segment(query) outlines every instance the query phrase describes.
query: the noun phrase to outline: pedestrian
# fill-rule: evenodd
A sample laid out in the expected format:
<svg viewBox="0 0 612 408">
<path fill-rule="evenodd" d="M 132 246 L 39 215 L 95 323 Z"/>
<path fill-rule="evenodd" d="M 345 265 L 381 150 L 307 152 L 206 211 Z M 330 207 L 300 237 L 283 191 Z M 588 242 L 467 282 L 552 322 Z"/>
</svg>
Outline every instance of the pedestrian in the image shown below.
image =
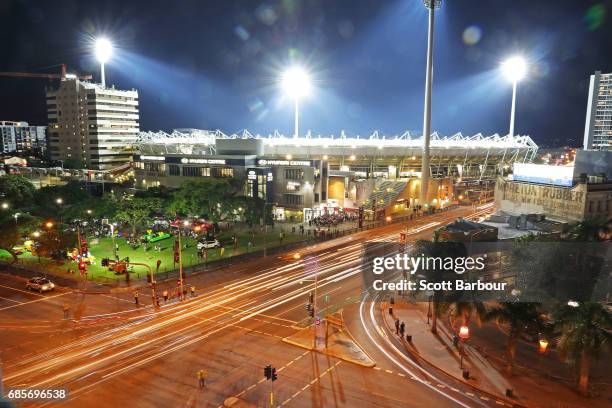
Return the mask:
<svg viewBox="0 0 612 408">
<path fill-rule="evenodd" d="M 156 271 L 159 272 L 159 269 L 161 264 L 161 260 L 159 258 L 156 262 Z"/>
<path fill-rule="evenodd" d="M 248 252 L 250 251 L 252 246 L 252 242 L 250 241 L 249 240 L 247 248 L 247 252 Z"/>
<path fill-rule="evenodd" d="M 70 308 L 68 304 L 64 303 L 63 306 L 64 319 L 68 320 Z"/>
<path fill-rule="evenodd" d="M 399 335 L 400 322 L 398 318 L 396 318 L 395 321 L 396 335 Z"/>
<path fill-rule="evenodd" d="M 136 305 L 138 306 L 139 304 L 139 292 L 136 290 L 134 293 L 134 300 Z"/>
<path fill-rule="evenodd" d="M 283 233 L 282 230 L 279 234 L 279 240 L 280 244 L 282 244 L 283 238 Z"/>
<path fill-rule="evenodd" d="M 199 389 L 203 389 L 203 375 L 202 370 L 198 370 L 196 374 L 198 381 L 198 385 Z"/>
<path fill-rule="evenodd" d="M 164 290 L 163 293 L 164 302 L 167 302 L 168 300 L 168 290 Z"/>
<path fill-rule="evenodd" d="M 191 293 L 191 297 L 195 297 L 195 288 L 196 287 L 192 286 L 190 288 Z"/>
<path fill-rule="evenodd" d="M 403 339 L 404 336 L 405 330 L 405 323 L 402 321 L 400 325 L 400 335 Z"/>
<path fill-rule="evenodd" d="M 200 370 L 201 372 L 201 387 L 204 388 L 206 387 L 206 383 L 207 371 L 205 370 Z"/>
</svg>

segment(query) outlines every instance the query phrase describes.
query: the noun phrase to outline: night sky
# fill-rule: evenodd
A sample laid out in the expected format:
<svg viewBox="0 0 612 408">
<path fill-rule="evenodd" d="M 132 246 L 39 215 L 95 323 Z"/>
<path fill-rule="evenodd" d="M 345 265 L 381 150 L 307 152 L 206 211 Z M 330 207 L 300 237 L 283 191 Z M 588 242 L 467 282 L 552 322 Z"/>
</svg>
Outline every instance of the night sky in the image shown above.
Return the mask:
<svg viewBox="0 0 612 408">
<path fill-rule="evenodd" d="M 316 83 L 311 95 L 301 102 L 301 132 L 311 129 L 314 134 L 369 134 L 376 129 L 387 135 L 422 130 L 427 14 L 421 0 L 339 0 L 223 1 L 57 0 L 50 1 L 0 0 L 0 71 L 59 72 L 59 63 L 66 63 L 72 72 L 100 74 L 89 47 L 93 37 L 103 35 L 111 39 L 116 47 L 113 59 L 107 65 L 107 82 L 122 88 L 136 88 L 140 91 L 141 130 L 188 128 L 221 129 L 227 133 L 248 129 L 253 133 L 292 132 L 292 103 L 281 95 L 277 80 L 283 67 L 296 63 L 307 67 Z M 433 129 L 443 134 L 507 133 L 511 98 L 511 85 L 500 75 L 499 62 L 519 52 L 530 61 L 529 77 L 519 84 L 516 124 L 516 133 L 529 134 L 540 145 L 582 144 L 589 77 L 595 70 L 612 71 L 612 1 L 572 0 L 446 0 L 436 16 L 433 109 Z M 41 79 L 0 78 L 0 120 L 24 120 L 34 124 L 46 124 L 44 88 L 54 83 Z"/>
</svg>

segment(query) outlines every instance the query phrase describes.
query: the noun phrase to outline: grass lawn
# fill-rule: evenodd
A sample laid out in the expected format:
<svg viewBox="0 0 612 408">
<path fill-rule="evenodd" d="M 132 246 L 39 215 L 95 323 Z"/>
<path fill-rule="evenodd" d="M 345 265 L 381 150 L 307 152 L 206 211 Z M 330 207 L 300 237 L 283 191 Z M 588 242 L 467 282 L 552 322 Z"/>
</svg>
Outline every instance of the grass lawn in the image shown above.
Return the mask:
<svg viewBox="0 0 612 408">
<path fill-rule="evenodd" d="M 159 274 L 179 267 L 173 264 L 173 254 L 174 236 L 153 244 L 149 244 L 146 252 L 143 246 L 134 249 L 128 245 L 125 238 L 116 238 L 115 240 L 119 247 L 118 255 L 122 259 L 129 256 L 130 262 L 148 264 L 155 274 L 157 260 L 161 260 Z M 252 243 L 249 251 L 256 251 L 264 248 L 264 233 L 257 233 L 253 236 L 249 231 L 243 230 L 225 231 L 221 233 L 217 237 L 225 248 L 223 255 L 224 258 L 245 253 L 248 249 L 248 241 Z M 89 250 L 95 258 L 95 263 L 88 266 L 88 279 L 103 281 L 125 279 L 124 275 L 117 275 L 101 265 L 101 259 L 107 257 L 113 260 L 113 244 L 111 238 L 100 238 L 96 245 L 94 239 L 88 236 Z M 65 276 L 71 276 L 66 272 L 71 269 L 76 272 L 74 276 L 78 276 L 77 262 L 66 262 L 62 264 L 46 258 L 33 257 L 29 251 L 18 256 L 21 265 L 46 272 L 53 273 L 59 273 Z M 204 259 L 197 257 L 196 240 L 182 237 L 181 241 L 183 245 L 182 258 L 185 267 L 203 263 Z M 280 245 L 279 238 L 279 229 L 267 233 L 267 247 L 272 248 Z M 307 236 L 284 232 L 283 244 L 306 240 Z M 141 277 L 147 273 L 147 267 L 134 265 L 131 276 L 135 278 Z M 219 259 L 221 255 L 221 249 L 208 249 L 208 261 L 213 261 Z M 0 251 L 0 259 L 11 262 L 11 256 L 5 251 Z M 238 245 L 235 251 L 231 242 L 231 235 L 236 235 L 238 239 Z M 155 245 L 160 245 L 160 252 L 154 249 Z"/>
</svg>

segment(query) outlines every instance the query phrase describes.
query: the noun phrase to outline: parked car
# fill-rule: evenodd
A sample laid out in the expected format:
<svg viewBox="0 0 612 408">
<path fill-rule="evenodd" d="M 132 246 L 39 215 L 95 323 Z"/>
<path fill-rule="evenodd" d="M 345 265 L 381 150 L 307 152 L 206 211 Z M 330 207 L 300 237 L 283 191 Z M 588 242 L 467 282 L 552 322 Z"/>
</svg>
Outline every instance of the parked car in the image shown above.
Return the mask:
<svg viewBox="0 0 612 408">
<path fill-rule="evenodd" d="M 221 246 L 220 242 L 216 239 L 203 239 L 198 242 L 197 247 L 198 250 L 207 249 L 218 248 Z"/>
<path fill-rule="evenodd" d="M 47 291 L 51 291 L 55 289 L 55 284 L 48 279 L 43 277 L 36 277 L 29 280 L 26 284 L 26 288 L 29 290 L 34 290 L 40 293 Z"/>
</svg>

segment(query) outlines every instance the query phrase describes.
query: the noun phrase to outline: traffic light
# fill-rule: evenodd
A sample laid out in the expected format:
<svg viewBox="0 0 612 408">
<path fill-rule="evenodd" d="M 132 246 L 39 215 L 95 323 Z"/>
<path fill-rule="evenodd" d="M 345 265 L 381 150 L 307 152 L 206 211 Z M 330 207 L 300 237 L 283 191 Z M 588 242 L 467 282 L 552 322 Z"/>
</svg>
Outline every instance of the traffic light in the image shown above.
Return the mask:
<svg viewBox="0 0 612 408">
<path fill-rule="evenodd" d="M 273 381 L 277 380 L 278 377 L 277 376 L 276 369 L 275 368 L 271 368 L 271 380 Z"/>
<path fill-rule="evenodd" d="M 268 380 L 272 378 L 273 370 L 271 365 L 266 365 L 264 369 L 264 375 Z"/>
<path fill-rule="evenodd" d="M 309 303 L 308 302 L 305 306 L 307 311 L 308 311 L 308 315 L 311 317 L 314 317 L 314 309 L 313 304 Z"/>
</svg>

